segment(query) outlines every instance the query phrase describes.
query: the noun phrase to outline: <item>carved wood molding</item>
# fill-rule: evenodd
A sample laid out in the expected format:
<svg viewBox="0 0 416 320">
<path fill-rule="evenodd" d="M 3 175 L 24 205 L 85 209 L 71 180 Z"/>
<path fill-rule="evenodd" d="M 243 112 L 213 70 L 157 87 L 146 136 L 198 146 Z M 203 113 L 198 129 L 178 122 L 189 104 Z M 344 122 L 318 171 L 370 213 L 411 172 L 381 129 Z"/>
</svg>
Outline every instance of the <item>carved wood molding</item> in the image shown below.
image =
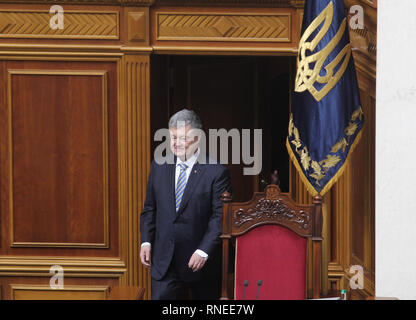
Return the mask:
<svg viewBox="0 0 416 320">
<path fill-rule="evenodd" d="M 141 264 L 139 255 L 140 245 L 139 214 L 143 208 L 146 192 L 147 177 L 150 171 L 150 161 L 151 157 L 150 144 L 151 139 L 150 132 L 150 55 L 139 55 L 126 53 L 122 60 L 120 98 L 119 114 L 120 168 L 120 188 L 124 190 L 122 206 L 127 218 L 123 222 L 120 231 L 123 237 L 122 259 L 126 261 L 127 269 L 126 276 L 121 278 L 120 284 L 124 286 L 140 286 L 146 288 L 144 299 L 151 299 L 151 279 L 149 270 Z"/>
<path fill-rule="evenodd" d="M 295 204 L 288 194 L 281 193 L 279 188 L 274 185 L 268 185 L 264 193 L 255 193 L 254 198 L 249 202 L 237 204 L 231 204 L 232 222 L 232 235 L 240 235 L 255 227 L 264 223 L 275 223 L 287 227 L 296 233 L 305 237 L 313 235 L 313 206 L 302 206 Z"/>
<path fill-rule="evenodd" d="M 350 282 L 352 275 L 349 271 L 351 267 L 342 267 L 339 263 L 335 262 L 330 262 L 328 265 L 328 280 L 332 289 L 336 289 L 340 290 L 343 289 L 352 290 L 350 286 Z M 373 272 L 364 268 L 364 272 L 363 279 L 364 289 L 353 289 L 360 293 L 360 295 L 364 297 L 375 296 L 375 277 Z M 362 265 L 364 264 L 357 259 L 356 261 L 351 262 L 355 264 Z"/>
<path fill-rule="evenodd" d="M 0 276 L 41 276 L 50 277 L 50 267 L 57 264 L 63 268 L 66 276 L 79 277 L 103 277 L 118 278 L 124 275 L 126 271 L 126 266 L 125 262 L 117 258 L 73 257 L 66 257 L 26 256 L 22 257 L 14 256 L 2 256 L 0 259 Z"/>
<path fill-rule="evenodd" d="M 285 221 L 297 226 L 299 228 L 303 230 L 309 230 L 311 221 L 310 213 L 302 210 L 298 211 L 290 209 L 288 206 L 279 199 L 273 200 L 265 198 L 260 198 L 255 208 L 245 210 L 241 208 L 233 212 L 234 226 L 239 227 L 248 222 L 261 222 L 265 218 L 272 219 L 278 221 Z"/>
<path fill-rule="evenodd" d="M 0 38 L 59 38 L 82 39 L 119 39 L 119 15 L 117 11 L 111 12 L 98 12 L 92 11 L 78 12 L 65 11 L 64 28 L 53 30 L 50 26 L 50 20 L 52 16 L 47 10 L 0 10 Z"/>
<path fill-rule="evenodd" d="M 201 41 L 246 41 L 289 42 L 291 34 L 291 18 L 290 14 L 230 14 L 210 13 L 204 14 L 182 13 L 170 13 L 160 12 L 156 14 L 157 20 L 157 40 L 178 40 Z"/>
<path fill-rule="evenodd" d="M 128 29 L 127 33 L 128 41 L 131 42 L 144 42 L 148 39 L 147 24 L 147 17 L 146 13 L 142 12 L 128 12 L 127 16 L 128 24 Z"/>
<path fill-rule="evenodd" d="M 157 0 L 154 2 L 158 5 L 178 5 L 195 6 L 199 5 L 222 6 L 242 6 L 281 7 L 292 7 L 303 8 L 304 6 L 305 0 Z"/>
<path fill-rule="evenodd" d="M 63 288 L 55 289 L 48 285 L 19 284 L 10 284 L 10 300 L 35 300 L 40 298 L 49 300 L 71 298 L 77 300 L 80 293 L 86 294 L 90 299 L 99 300 L 104 300 L 108 298 L 111 289 L 109 285 L 104 286 L 92 285 L 65 285 Z M 74 294 L 76 294 L 76 298 L 74 298 Z"/>
<path fill-rule="evenodd" d="M 55 0 L 0 0 L 0 3 L 10 3 L 15 4 L 19 3 L 30 4 L 57 4 L 63 6 L 66 4 L 86 4 L 105 5 L 140 6 L 148 6 L 154 4 L 156 0 L 61 0 L 58 2 Z"/>
<path fill-rule="evenodd" d="M 61 0 L 58 5 L 73 4 L 96 4 L 130 6 L 148 6 L 156 4 L 157 5 L 170 5 L 195 6 L 199 5 L 228 6 L 251 6 L 274 7 L 294 7 L 303 8 L 305 0 Z M 10 3 L 17 4 L 15 3 L 38 4 L 56 4 L 57 0 L 0 0 L 0 3 Z"/>
</svg>

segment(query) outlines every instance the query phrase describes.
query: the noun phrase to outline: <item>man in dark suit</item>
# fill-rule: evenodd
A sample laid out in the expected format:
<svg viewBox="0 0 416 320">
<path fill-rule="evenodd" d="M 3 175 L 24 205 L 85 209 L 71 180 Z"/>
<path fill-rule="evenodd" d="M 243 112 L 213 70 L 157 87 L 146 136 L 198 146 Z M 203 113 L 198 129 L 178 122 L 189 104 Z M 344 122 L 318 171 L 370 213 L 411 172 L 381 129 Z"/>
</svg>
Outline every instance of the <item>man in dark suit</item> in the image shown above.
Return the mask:
<svg viewBox="0 0 416 320">
<path fill-rule="evenodd" d="M 222 230 L 222 204 L 220 197 L 223 192 L 231 190 L 229 171 L 225 166 L 208 160 L 206 156 L 199 148 L 200 136 L 194 132 L 201 132 L 202 124 L 195 112 L 185 109 L 175 114 L 169 121 L 170 143 L 173 158 L 165 163 L 159 164 L 153 159 L 148 182 L 146 197 L 140 223 L 142 245 L 140 255 L 141 261 L 144 265 L 151 268 L 152 286 L 152 299 L 178 299 L 185 286 L 190 288 L 193 299 L 216 299 L 220 298 L 221 278 L 221 245 L 220 237 Z"/>
</svg>

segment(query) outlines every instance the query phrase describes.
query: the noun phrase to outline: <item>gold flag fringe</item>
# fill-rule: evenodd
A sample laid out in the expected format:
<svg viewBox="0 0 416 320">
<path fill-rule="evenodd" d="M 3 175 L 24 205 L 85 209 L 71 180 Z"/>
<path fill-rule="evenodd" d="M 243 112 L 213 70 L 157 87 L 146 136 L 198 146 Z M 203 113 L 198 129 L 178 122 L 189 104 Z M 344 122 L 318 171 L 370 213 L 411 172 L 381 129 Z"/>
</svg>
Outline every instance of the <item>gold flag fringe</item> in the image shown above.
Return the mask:
<svg viewBox="0 0 416 320">
<path fill-rule="evenodd" d="M 321 196 L 325 195 L 341 176 L 345 170 L 346 166 L 350 160 L 352 154 L 362 137 L 363 126 L 360 131 L 357 135 L 352 145 L 349 150 L 346 160 L 336 173 L 328 182 L 319 194 L 322 195 Z M 298 162 L 297 159 L 292 150 L 287 136 L 286 145 L 288 152 L 290 158 L 298 172 L 302 181 L 305 185 L 308 191 L 314 198 L 318 193 L 314 187 L 309 181 L 305 175 Z"/>
</svg>

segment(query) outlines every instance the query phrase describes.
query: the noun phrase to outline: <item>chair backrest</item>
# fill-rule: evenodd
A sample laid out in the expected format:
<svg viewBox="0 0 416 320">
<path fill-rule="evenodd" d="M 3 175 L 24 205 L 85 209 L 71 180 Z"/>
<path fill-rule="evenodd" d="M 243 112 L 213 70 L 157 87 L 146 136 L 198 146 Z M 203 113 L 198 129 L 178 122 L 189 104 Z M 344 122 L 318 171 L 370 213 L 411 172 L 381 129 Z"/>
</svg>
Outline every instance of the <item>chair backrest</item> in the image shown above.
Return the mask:
<svg viewBox="0 0 416 320">
<path fill-rule="evenodd" d="M 222 299 L 231 299 L 228 291 L 229 277 L 229 260 L 230 240 L 235 240 L 234 299 L 256 299 L 265 300 L 319 298 L 321 277 L 322 206 L 322 199 L 319 195 L 313 198 L 313 205 L 300 205 L 294 202 L 289 194 L 281 192 L 277 185 L 268 185 L 263 192 L 256 192 L 250 201 L 241 203 L 231 201 L 231 196 L 227 191 L 222 195 L 223 207 L 223 232 L 221 237 L 223 245 L 223 260 Z M 312 267 L 312 293 L 308 293 L 307 286 L 308 268 Z M 308 265 L 308 255 L 312 255 L 312 266 Z"/>
</svg>

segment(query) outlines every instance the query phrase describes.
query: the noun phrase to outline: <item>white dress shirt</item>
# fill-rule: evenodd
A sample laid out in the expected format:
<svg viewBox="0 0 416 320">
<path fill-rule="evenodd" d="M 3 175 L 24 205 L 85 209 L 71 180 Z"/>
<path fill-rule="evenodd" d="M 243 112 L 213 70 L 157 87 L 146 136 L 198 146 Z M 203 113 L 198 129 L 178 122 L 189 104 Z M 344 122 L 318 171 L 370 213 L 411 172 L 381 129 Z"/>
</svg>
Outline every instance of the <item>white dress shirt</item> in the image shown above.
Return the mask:
<svg viewBox="0 0 416 320">
<path fill-rule="evenodd" d="M 180 174 L 181 168 L 179 164 L 183 163 L 187 165 L 186 174 L 186 181 L 188 182 L 189 177 L 192 171 L 192 169 L 198 158 L 200 153 L 200 149 L 198 148 L 196 152 L 190 158 L 185 161 L 183 161 L 179 158 L 177 157 L 176 165 L 175 178 L 175 188 Z M 203 251 L 199 249 L 198 248 L 195 252 L 202 257 L 206 259 L 208 258 L 208 254 Z M 148 242 L 145 242 L 141 244 L 142 248 L 145 245 L 152 245 Z"/>
</svg>

